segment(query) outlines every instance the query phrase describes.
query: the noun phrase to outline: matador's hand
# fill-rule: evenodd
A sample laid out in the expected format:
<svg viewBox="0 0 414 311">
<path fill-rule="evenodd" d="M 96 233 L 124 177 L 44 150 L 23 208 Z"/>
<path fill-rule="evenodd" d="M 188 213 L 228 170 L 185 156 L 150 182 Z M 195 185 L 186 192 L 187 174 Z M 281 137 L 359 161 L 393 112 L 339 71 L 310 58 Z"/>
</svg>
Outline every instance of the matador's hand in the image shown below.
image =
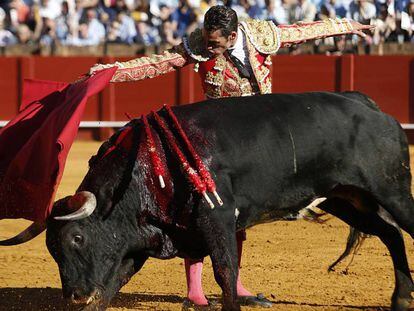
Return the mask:
<svg viewBox="0 0 414 311">
<path fill-rule="evenodd" d="M 352 20 L 350 20 L 351 26 L 352 24 L 353 29 L 352 33 L 356 34 L 364 38 L 367 35 L 362 31 L 371 31 L 376 27 L 373 25 L 364 25 Z"/>
<path fill-rule="evenodd" d="M 88 73 L 89 76 L 93 75 L 96 71 L 99 71 L 104 69 L 108 67 L 107 65 L 101 64 L 94 64 L 90 69 Z"/>
<path fill-rule="evenodd" d="M 95 64 L 88 70 L 90 71 L 80 76 L 74 83 L 78 83 L 83 81 L 85 80 L 96 73 L 96 72 L 113 66 L 114 65 L 108 64 Z"/>
</svg>

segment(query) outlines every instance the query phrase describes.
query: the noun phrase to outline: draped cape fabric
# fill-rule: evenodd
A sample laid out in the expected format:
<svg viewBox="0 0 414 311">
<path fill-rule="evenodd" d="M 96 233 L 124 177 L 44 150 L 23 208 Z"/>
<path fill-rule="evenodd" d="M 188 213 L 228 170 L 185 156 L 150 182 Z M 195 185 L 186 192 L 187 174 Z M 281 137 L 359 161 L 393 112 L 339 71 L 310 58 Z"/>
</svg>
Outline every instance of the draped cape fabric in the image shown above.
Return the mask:
<svg viewBox="0 0 414 311">
<path fill-rule="evenodd" d="M 111 68 L 98 72 L 94 75 L 82 81 L 70 84 L 59 82 L 35 80 L 25 80 L 24 84 L 22 101 L 18 115 L 0 130 L 0 219 L 9 218 L 23 218 L 34 221 L 44 221 L 50 214 L 55 194 L 61 179 L 68 153 L 76 136 L 81 118 L 88 98 L 100 92 L 109 82 L 117 68 Z"/>
</svg>

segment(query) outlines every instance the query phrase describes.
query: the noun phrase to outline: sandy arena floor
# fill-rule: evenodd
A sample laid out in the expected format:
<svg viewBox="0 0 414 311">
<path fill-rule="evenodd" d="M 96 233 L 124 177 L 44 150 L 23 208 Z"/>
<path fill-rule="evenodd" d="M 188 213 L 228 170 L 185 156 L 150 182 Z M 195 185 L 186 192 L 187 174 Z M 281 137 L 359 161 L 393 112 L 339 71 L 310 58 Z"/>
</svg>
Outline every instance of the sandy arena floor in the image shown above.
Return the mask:
<svg viewBox="0 0 414 311">
<path fill-rule="evenodd" d="M 348 273 L 343 273 L 346 263 L 342 265 L 334 273 L 327 273 L 327 267 L 343 250 L 349 227 L 334 219 L 322 225 L 302 221 L 292 222 L 279 222 L 255 227 L 249 230 L 243 258 L 242 276 L 246 287 L 255 293 L 262 292 L 274 302 L 274 310 L 388 310 L 394 282 L 391 259 L 385 247 L 377 238 L 368 239 L 355 257 Z M 63 310 L 58 270 L 45 245 L 45 234 L 21 246 L 0 248 L 0 310 Z M 110 310 L 181 310 L 181 305 L 185 292 L 185 277 L 182 259 L 167 260 L 149 260 L 144 267 L 122 290 L 112 303 Z M 88 159 L 96 151 L 100 143 L 78 142 L 73 146 L 58 197 L 72 194 L 86 172 Z M 0 239 L 12 236 L 28 225 L 27 221 L 3 220 L 0 226 Z M 206 260 L 204 275 L 205 294 L 213 298 L 220 295 L 220 290 L 214 281 L 210 261 Z M 413 241 L 406 236 L 407 252 L 412 267 L 414 267 L 414 252 Z"/>
</svg>

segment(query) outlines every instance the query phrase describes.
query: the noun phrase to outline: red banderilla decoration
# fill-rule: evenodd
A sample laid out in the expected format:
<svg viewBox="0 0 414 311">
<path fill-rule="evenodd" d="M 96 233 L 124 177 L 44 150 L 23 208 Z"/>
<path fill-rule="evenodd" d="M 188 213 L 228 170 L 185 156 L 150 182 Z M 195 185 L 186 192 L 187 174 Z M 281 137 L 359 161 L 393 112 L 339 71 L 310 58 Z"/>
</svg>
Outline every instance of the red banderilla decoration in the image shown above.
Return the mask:
<svg viewBox="0 0 414 311">
<path fill-rule="evenodd" d="M 155 175 L 158 176 L 159 181 L 161 188 L 165 188 L 165 183 L 163 177 L 165 174 L 164 168 L 161 160 L 158 155 L 156 151 L 156 148 L 150 127 L 146 116 L 142 115 L 141 118 L 143 122 L 146 135 L 146 139 L 147 147 L 149 152 L 152 165 Z"/>
<path fill-rule="evenodd" d="M 152 111 L 152 114 L 155 120 L 158 124 L 164 133 L 167 139 L 168 144 L 179 160 L 187 178 L 190 182 L 196 191 L 202 195 L 207 202 L 211 208 L 215 208 L 213 203 L 206 193 L 207 187 L 206 185 L 199 176 L 196 170 L 193 169 L 180 149 L 174 136 L 167 126 L 163 119 L 156 113 Z"/>
<path fill-rule="evenodd" d="M 207 187 L 207 190 L 212 193 L 213 193 L 220 206 L 222 206 L 223 202 L 218 194 L 216 190 L 216 185 L 210 174 L 189 140 L 185 132 L 181 126 L 178 120 L 170 107 L 164 104 L 165 109 L 167 110 L 168 114 L 171 119 L 176 130 L 179 134 L 181 138 L 184 142 L 195 163 L 197 169 Z"/>
</svg>

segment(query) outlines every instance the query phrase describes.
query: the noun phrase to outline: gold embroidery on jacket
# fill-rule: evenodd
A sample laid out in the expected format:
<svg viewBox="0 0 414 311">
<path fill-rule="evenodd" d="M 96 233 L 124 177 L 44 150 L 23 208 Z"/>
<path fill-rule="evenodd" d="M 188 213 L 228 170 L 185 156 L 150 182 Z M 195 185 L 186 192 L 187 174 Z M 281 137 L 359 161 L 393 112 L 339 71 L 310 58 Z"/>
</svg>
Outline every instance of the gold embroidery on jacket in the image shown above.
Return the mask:
<svg viewBox="0 0 414 311">
<path fill-rule="evenodd" d="M 352 26 L 347 19 L 337 20 L 329 19 L 327 20 L 310 23 L 299 22 L 294 25 L 282 26 L 278 27 L 281 31 L 281 40 L 283 44 L 290 43 L 297 43 L 305 41 L 312 39 L 317 39 L 332 36 L 334 35 L 352 33 Z"/>
<path fill-rule="evenodd" d="M 216 70 L 221 72 L 224 71 L 227 65 L 227 61 L 225 57 L 223 56 L 221 56 L 217 58 L 215 64 L 213 68 Z"/>
<path fill-rule="evenodd" d="M 247 47 L 249 56 L 249 60 L 253 71 L 254 76 L 257 82 L 259 88 L 260 94 L 266 94 L 271 93 L 272 89 L 271 81 L 269 76 L 270 72 L 270 71 L 266 66 L 265 64 L 260 64 L 260 63 L 257 58 L 258 53 L 255 49 L 255 48 L 251 43 L 247 41 Z M 269 54 L 268 57 L 272 57 Z"/>
<path fill-rule="evenodd" d="M 206 83 L 212 85 L 216 86 L 220 86 L 223 84 L 224 80 L 224 72 L 226 68 L 227 64 L 227 62 L 224 56 L 219 56 L 215 61 L 214 67 L 213 67 L 217 72 L 218 73 L 214 73 L 211 71 L 207 72 L 205 80 Z"/>
<path fill-rule="evenodd" d="M 252 91 L 250 83 L 247 78 L 241 78 L 240 80 L 236 79 L 227 79 L 223 89 L 223 93 L 225 93 L 226 97 L 231 97 L 248 96 L 252 95 Z"/>
<path fill-rule="evenodd" d="M 221 87 L 214 86 L 210 85 L 206 85 L 205 96 L 208 98 L 219 98 L 223 97 Z"/>
<path fill-rule="evenodd" d="M 272 57 L 271 55 L 267 55 L 264 63 L 265 65 L 270 66 L 272 65 Z"/>
<path fill-rule="evenodd" d="M 241 77 L 237 71 L 233 66 L 224 56 L 221 56 L 216 59 L 216 61 L 213 68 L 218 72 L 215 73 L 211 72 L 207 72 L 205 79 L 206 87 L 205 93 L 208 98 L 234 97 L 241 96 L 245 96 L 252 95 L 252 89 L 249 80 Z M 227 69 L 230 76 L 226 75 Z"/>
<path fill-rule="evenodd" d="M 215 74 L 213 72 L 209 71 L 206 75 L 205 82 L 208 84 L 216 86 L 222 86 L 222 85 L 224 81 L 224 74 L 221 72 L 219 72 Z"/>
<path fill-rule="evenodd" d="M 117 62 L 111 66 L 117 66 L 118 68 L 111 80 L 113 82 L 120 82 L 133 81 L 156 77 L 157 76 L 173 71 L 178 68 L 184 66 L 187 62 L 186 58 L 179 53 L 175 52 L 172 53 L 167 50 L 163 54 L 137 58 L 126 62 Z"/>
<path fill-rule="evenodd" d="M 280 31 L 272 21 L 266 21 L 251 19 L 244 22 L 241 22 L 240 25 L 242 29 L 251 43 L 255 47 L 258 52 L 265 54 L 275 54 L 280 47 L 281 42 L 280 39 Z"/>
<path fill-rule="evenodd" d="M 234 97 L 241 96 L 247 96 L 252 95 L 252 87 L 249 80 L 246 78 L 241 78 L 240 75 L 235 69 L 231 63 L 227 67 L 233 78 L 233 79 L 228 78 L 225 82 L 225 86 L 224 88 L 225 92 L 229 94 L 228 96 Z M 233 84 L 236 87 L 232 87 Z"/>
<path fill-rule="evenodd" d="M 217 73 L 213 73 L 212 71 L 207 72 L 206 75 L 205 79 L 206 87 L 206 96 L 210 98 L 218 98 L 222 97 L 222 92 L 223 84 L 225 83 L 224 74 L 227 64 L 226 60 L 224 56 L 219 56 L 216 60 L 214 65 L 214 69 L 218 72 Z"/>
</svg>

